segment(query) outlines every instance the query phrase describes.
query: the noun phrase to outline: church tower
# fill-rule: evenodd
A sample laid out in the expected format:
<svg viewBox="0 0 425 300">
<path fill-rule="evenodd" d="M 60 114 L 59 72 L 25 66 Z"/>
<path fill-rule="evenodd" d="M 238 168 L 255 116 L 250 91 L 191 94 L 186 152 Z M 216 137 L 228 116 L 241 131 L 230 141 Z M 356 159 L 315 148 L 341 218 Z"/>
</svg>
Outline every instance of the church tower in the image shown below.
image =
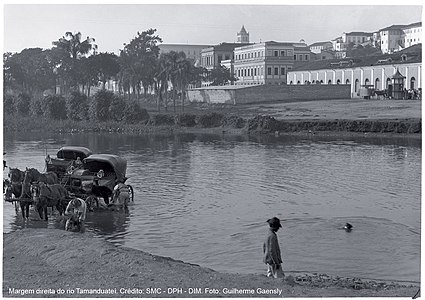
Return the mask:
<svg viewBox="0 0 425 300">
<path fill-rule="evenodd" d="M 247 33 L 243 25 L 239 33 L 237 33 L 237 43 L 249 43 L 249 33 Z"/>
</svg>

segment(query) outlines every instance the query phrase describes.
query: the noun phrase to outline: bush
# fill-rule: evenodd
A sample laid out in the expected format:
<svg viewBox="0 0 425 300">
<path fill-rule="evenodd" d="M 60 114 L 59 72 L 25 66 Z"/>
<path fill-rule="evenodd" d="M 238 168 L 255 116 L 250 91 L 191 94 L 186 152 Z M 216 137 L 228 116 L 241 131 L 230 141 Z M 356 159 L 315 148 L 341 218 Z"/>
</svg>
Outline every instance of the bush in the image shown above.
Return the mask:
<svg viewBox="0 0 425 300">
<path fill-rule="evenodd" d="M 29 115 L 30 107 L 30 101 L 31 99 L 29 95 L 24 93 L 22 93 L 18 95 L 16 103 L 16 109 L 17 113 L 23 116 L 27 116 Z"/>
<path fill-rule="evenodd" d="M 81 93 L 77 91 L 74 91 L 65 99 L 66 103 L 66 112 L 68 119 L 77 121 L 86 120 L 88 119 L 88 107 L 89 109 L 88 99 L 86 95 Z"/>
<path fill-rule="evenodd" d="M 125 106 L 124 113 L 124 120 L 126 123 L 133 124 L 146 120 L 149 120 L 150 117 L 148 111 L 144 108 L 142 109 L 138 103 L 134 102 L 130 102 Z"/>
<path fill-rule="evenodd" d="M 174 117 L 169 115 L 163 114 L 156 114 L 158 115 L 154 115 L 152 119 L 151 117 L 151 121 L 152 125 L 173 125 L 175 124 Z"/>
<path fill-rule="evenodd" d="M 4 114 L 10 114 L 14 115 L 17 112 L 16 107 L 16 101 L 17 101 L 15 96 L 9 94 L 5 94 L 3 100 L 3 110 Z"/>
<path fill-rule="evenodd" d="M 126 104 L 123 98 L 118 96 L 115 96 L 112 100 L 109 109 L 109 114 L 111 119 L 115 121 L 122 121 L 124 118 L 124 113 L 126 105 Z"/>
<path fill-rule="evenodd" d="M 43 115 L 43 110 L 42 108 L 43 98 L 40 96 L 36 97 L 33 97 L 30 102 L 30 115 L 34 117 L 38 117 Z"/>
<path fill-rule="evenodd" d="M 57 95 L 52 95 L 44 98 L 43 104 L 42 106 L 44 115 L 47 117 L 57 120 L 64 120 L 67 118 L 66 107 L 66 102 L 63 96 Z"/>
<path fill-rule="evenodd" d="M 111 117 L 109 109 L 112 102 L 115 97 L 115 95 L 110 91 L 104 90 L 100 90 L 94 95 L 90 104 L 89 112 L 90 116 L 89 116 L 91 120 L 98 121 L 107 121 L 112 118 Z"/>
<path fill-rule="evenodd" d="M 175 119 L 175 123 L 178 125 L 185 127 L 194 127 L 196 124 L 196 115 L 189 114 L 185 113 L 177 115 L 176 115 Z"/>
<path fill-rule="evenodd" d="M 197 123 L 201 126 L 205 128 L 207 128 L 220 127 L 222 123 L 223 117 L 223 115 L 213 112 L 213 113 L 202 115 L 198 117 Z"/>
<path fill-rule="evenodd" d="M 222 123 L 223 126 L 234 128 L 241 128 L 245 127 L 246 123 L 246 120 L 238 116 L 233 116 L 235 115 L 223 118 Z"/>
</svg>

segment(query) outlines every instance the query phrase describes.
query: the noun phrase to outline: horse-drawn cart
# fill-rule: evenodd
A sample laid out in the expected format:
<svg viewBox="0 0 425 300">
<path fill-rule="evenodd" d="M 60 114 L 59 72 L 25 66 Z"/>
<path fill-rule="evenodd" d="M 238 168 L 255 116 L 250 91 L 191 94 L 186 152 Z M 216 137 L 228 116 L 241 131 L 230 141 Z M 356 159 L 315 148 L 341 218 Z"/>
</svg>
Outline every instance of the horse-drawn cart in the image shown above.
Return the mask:
<svg viewBox="0 0 425 300">
<path fill-rule="evenodd" d="M 124 190 L 120 188 L 122 192 L 128 193 L 130 202 L 134 202 L 134 192 L 131 185 L 126 185 L 125 183 L 127 179 L 126 175 L 127 161 L 123 158 L 116 155 L 108 154 L 93 154 L 83 160 L 83 165 L 81 168 L 73 170 L 67 177 L 65 184 L 66 189 L 76 196 L 86 200 L 88 207 L 92 207 L 96 202 L 96 206 L 99 206 L 99 197 L 103 199 L 107 206 L 110 202 L 110 198 L 114 198 L 114 192 L 118 194 L 117 186 L 122 185 Z"/>
<path fill-rule="evenodd" d="M 49 172 L 49 171 L 54 172 L 57 174 L 60 181 L 65 177 L 68 172 L 72 172 L 75 168 L 79 167 L 78 163 L 82 163 L 82 160 L 86 158 L 92 154 L 91 150 L 85 147 L 77 146 L 67 146 L 60 148 L 56 155 L 56 158 L 53 158 L 49 155 L 46 156 L 46 171 Z"/>
</svg>

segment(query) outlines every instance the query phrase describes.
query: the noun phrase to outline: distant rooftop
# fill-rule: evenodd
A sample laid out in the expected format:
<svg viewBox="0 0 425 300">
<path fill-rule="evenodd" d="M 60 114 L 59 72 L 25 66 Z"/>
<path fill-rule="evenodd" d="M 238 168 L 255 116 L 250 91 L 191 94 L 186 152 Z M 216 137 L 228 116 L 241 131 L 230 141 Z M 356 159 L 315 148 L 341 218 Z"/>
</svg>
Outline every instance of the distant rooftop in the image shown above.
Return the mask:
<svg viewBox="0 0 425 300">
<path fill-rule="evenodd" d="M 422 45 L 420 44 L 415 45 L 393 54 L 385 54 L 373 56 L 369 56 L 352 58 L 336 59 L 322 60 L 312 61 L 301 64 L 291 70 L 293 71 L 316 70 L 325 69 L 338 69 L 350 67 L 351 68 L 368 66 L 381 65 L 392 65 L 404 63 L 422 63 Z M 401 57 L 404 55 L 404 59 Z"/>
<path fill-rule="evenodd" d="M 401 30 L 416 27 L 421 27 L 422 25 L 422 23 L 420 22 L 416 22 L 406 25 L 392 25 L 388 27 L 378 30 L 380 31 L 397 30 Z"/>
</svg>

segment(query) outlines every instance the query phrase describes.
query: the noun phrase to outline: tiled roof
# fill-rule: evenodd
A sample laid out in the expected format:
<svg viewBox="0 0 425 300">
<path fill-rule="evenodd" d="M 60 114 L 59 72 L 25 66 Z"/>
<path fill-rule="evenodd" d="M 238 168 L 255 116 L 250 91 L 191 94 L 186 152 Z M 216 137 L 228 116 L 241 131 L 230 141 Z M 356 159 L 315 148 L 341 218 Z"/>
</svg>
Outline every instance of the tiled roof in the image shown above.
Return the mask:
<svg viewBox="0 0 425 300">
<path fill-rule="evenodd" d="M 309 47 L 322 46 L 328 44 L 333 44 L 329 41 L 325 41 L 327 42 L 317 42 L 310 45 Z"/>
<path fill-rule="evenodd" d="M 421 22 L 416 22 L 406 25 L 392 25 L 379 30 L 380 31 L 396 30 L 400 30 L 415 27 L 421 27 Z"/>
<path fill-rule="evenodd" d="M 356 36 L 361 35 L 366 35 L 370 36 L 374 34 L 373 33 L 363 32 L 350 32 L 348 33 L 344 33 L 347 35 L 352 35 Z"/>
<path fill-rule="evenodd" d="M 379 65 L 397 64 L 406 63 L 417 63 L 422 62 L 422 48 L 421 44 L 418 44 L 393 54 L 385 54 L 374 56 L 369 56 L 354 58 L 335 59 L 323 60 L 312 61 L 300 64 L 292 69 L 292 71 L 305 71 L 309 70 L 332 69 L 354 68 L 359 67 Z M 406 53 L 406 59 L 402 61 L 402 55 Z"/>
</svg>

